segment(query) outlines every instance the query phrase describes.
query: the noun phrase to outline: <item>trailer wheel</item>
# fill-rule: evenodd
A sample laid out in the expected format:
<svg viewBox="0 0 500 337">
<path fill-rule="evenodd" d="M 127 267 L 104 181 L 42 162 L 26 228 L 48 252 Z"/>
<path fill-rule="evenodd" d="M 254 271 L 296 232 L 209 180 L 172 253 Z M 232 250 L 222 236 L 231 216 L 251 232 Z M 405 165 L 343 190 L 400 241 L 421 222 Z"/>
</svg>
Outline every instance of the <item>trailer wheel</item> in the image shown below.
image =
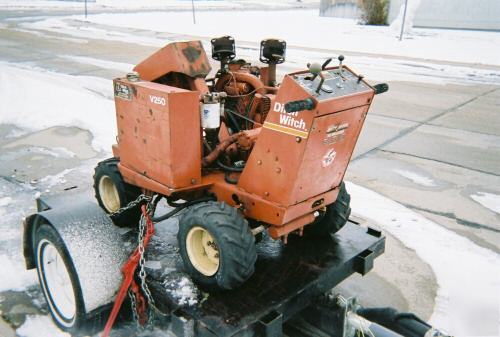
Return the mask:
<svg viewBox="0 0 500 337">
<path fill-rule="evenodd" d="M 235 209 L 224 203 L 214 202 L 205 202 L 193 206 L 189 208 L 179 222 L 178 238 L 180 253 L 187 271 L 195 281 L 204 286 L 226 290 L 234 289 L 245 282 L 254 273 L 254 267 L 257 257 L 254 239 L 247 222 Z"/>
<path fill-rule="evenodd" d="M 55 229 L 51 225 L 43 224 L 38 229 L 35 234 L 34 243 L 34 249 L 36 261 L 36 267 L 40 284 L 44 295 L 49 307 L 50 314 L 58 327 L 65 331 L 73 333 L 87 325 L 89 320 L 87 320 L 81 288 L 75 268 L 64 244 L 61 238 Z"/>
<path fill-rule="evenodd" d="M 320 236 L 325 236 L 336 233 L 338 231 L 347 223 L 351 212 L 350 203 L 350 196 L 346 190 L 344 182 L 342 182 L 340 186 L 338 196 L 335 202 L 327 206 L 322 215 L 311 224 L 304 227 L 304 232 L 306 235 L 319 237 Z"/>
<path fill-rule="evenodd" d="M 122 177 L 118 169 L 118 164 L 119 160 L 115 158 L 112 158 L 99 162 L 95 169 L 94 180 L 94 186 L 95 196 L 101 208 L 109 214 L 114 212 L 125 206 L 130 202 L 136 199 L 141 193 L 140 189 L 125 182 Z M 121 226 L 137 226 L 140 218 L 140 209 L 136 208 L 124 212 L 113 219 L 116 225 Z"/>
</svg>

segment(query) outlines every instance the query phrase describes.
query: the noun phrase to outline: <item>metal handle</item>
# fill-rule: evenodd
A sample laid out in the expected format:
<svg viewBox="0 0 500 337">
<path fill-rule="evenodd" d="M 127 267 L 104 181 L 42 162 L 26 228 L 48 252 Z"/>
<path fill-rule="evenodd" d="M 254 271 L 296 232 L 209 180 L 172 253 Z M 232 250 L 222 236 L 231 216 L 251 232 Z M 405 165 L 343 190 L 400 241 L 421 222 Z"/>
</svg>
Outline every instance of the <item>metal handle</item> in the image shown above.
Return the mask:
<svg viewBox="0 0 500 337">
<path fill-rule="evenodd" d="M 310 110 L 314 109 L 315 105 L 314 99 L 308 98 L 307 99 L 289 102 L 285 104 L 285 111 L 289 113 L 294 112 L 306 110 Z"/>
<path fill-rule="evenodd" d="M 375 91 L 375 95 L 377 95 L 388 91 L 389 89 L 389 87 L 387 83 L 381 83 L 373 86 L 373 87 Z"/>
</svg>

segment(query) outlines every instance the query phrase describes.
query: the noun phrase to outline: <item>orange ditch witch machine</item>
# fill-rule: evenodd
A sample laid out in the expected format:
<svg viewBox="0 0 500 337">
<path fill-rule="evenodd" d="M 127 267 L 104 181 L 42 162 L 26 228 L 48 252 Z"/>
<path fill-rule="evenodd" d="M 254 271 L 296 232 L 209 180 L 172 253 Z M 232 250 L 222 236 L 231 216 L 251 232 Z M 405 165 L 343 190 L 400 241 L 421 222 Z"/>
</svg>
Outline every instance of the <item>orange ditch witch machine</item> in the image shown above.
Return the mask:
<svg viewBox="0 0 500 337">
<path fill-rule="evenodd" d="M 260 45 L 260 61 L 267 66 L 257 67 L 235 57 L 235 43 L 233 37 L 225 36 L 211 40 L 213 58 L 221 63 L 218 71 L 210 79 L 211 65 L 200 41 L 170 43 L 139 64 L 126 77 L 113 80 L 118 132 L 112 158 L 100 162 L 95 169 L 94 190 L 98 205 L 83 192 L 69 191 L 37 198 L 38 211 L 24 220 L 24 255 L 28 269 L 37 268 L 40 283 L 54 321 L 63 330 L 77 332 L 90 322 L 100 322 L 114 301 L 104 335 L 109 332 L 127 292 L 137 321 L 144 325 L 153 315 L 146 315 L 146 303 L 152 312 L 163 311 L 184 336 L 187 328 L 204 336 L 280 336 L 281 324 L 310 304 L 313 297 L 324 293 L 356 271 L 364 274 L 372 268 L 374 258 L 383 253 L 385 241 L 380 232 L 350 223 L 350 197 L 342 181 L 374 95 L 388 91 L 386 83 L 372 86 L 343 64 L 344 56 L 338 56 L 339 66 L 328 67 L 332 59 L 307 65 L 307 69 L 287 74 L 279 84 L 276 80 L 276 66 L 285 60 L 286 42 L 275 39 L 263 40 Z M 219 291 L 210 292 L 209 298 L 188 306 L 164 294 L 175 275 L 187 273 L 204 290 L 232 290 L 230 297 Z M 163 274 L 146 273 L 146 260 L 153 254 Z M 155 223 L 164 221 L 178 215 L 178 231 L 171 232 L 175 224 L 156 227 L 162 233 L 155 235 Z M 342 327 L 355 307 L 349 300 L 341 305 Z M 130 240 L 129 233 L 137 233 L 137 239 Z M 165 199 L 171 210 L 158 202 Z"/>
<path fill-rule="evenodd" d="M 331 59 L 322 64 L 308 64 L 308 70 L 287 74 L 279 86 L 276 82 L 276 66 L 285 60 L 286 42 L 270 38 L 261 42 L 260 59 L 268 67 L 257 67 L 235 58 L 235 43 L 231 36 L 212 39 L 212 57 L 221 64 L 214 78 L 207 79 L 211 66 L 201 43 L 197 41 L 171 43 L 137 65 L 127 77 L 115 79 L 114 84 L 118 134 L 113 150 L 114 158 L 99 163 L 95 171 L 95 192 L 100 205 L 109 213 L 115 212 L 137 198 L 141 193 L 162 195 L 174 206 L 189 206 L 180 220 L 178 237 L 181 256 L 190 275 L 201 284 L 226 289 L 236 288 L 252 275 L 256 258 L 254 236 L 266 230 L 273 239 L 287 240 L 288 234 L 311 235 L 326 235 L 335 233 L 345 224 L 350 214 L 349 197 L 342 180 L 374 95 L 388 89 L 386 84 L 372 87 L 350 69 L 342 65 L 343 55 L 338 67 L 328 67 Z M 116 219 L 118 224 L 137 224 L 139 220 L 127 214 L 127 219 Z"/>
</svg>

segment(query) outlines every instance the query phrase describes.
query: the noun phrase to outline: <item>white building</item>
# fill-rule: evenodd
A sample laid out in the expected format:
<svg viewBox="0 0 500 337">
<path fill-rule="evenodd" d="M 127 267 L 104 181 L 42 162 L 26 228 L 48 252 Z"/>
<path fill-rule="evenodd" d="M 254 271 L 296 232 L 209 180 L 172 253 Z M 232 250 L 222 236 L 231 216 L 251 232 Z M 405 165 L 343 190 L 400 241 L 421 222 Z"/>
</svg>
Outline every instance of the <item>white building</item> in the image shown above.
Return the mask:
<svg viewBox="0 0 500 337">
<path fill-rule="evenodd" d="M 467 29 L 500 30 L 500 0 L 421 0 L 418 9 L 415 14 L 414 22 L 414 26 L 419 27 L 452 28 L 455 29 Z M 359 0 L 321 0 L 320 11 L 320 16 L 329 16 L 353 18 L 359 18 L 361 14 L 359 7 Z M 388 22 L 391 23 L 397 16 L 405 0 L 390 0 Z M 407 0 L 410 2 L 414 0 Z"/>
</svg>

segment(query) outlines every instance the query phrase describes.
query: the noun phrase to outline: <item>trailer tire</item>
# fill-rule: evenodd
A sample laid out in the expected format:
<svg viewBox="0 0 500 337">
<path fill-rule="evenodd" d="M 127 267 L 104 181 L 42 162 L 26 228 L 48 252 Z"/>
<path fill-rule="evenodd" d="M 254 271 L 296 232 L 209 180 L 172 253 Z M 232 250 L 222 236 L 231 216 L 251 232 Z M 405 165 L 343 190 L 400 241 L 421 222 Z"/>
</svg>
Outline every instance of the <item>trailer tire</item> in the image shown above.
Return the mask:
<svg viewBox="0 0 500 337">
<path fill-rule="evenodd" d="M 35 233 L 34 242 L 34 247 L 36 267 L 40 285 L 45 298 L 48 304 L 50 314 L 57 326 L 63 330 L 77 335 L 84 333 L 93 332 L 92 329 L 100 329 L 93 322 L 98 322 L 102 321 L 101 315 L 98 313 L 91 316 L 87 315 L 85 308 L 82 291 L 76 270 L 62 239 L 56 230 L 51 226 L 47 224 L 42 224 Z"/>
<path fill-rule="evenodd" d="M 350 202 L 351 198 L 345 187 L 344 181 L 342 182 L 339 188 L 339 192 L 335 202 L 327 206 L 322 215 L 311 224 L 304 227 L 304 233 L 309 236 L 320 237 L 331 235 L 340 230 L 347 222 L 351 213 Z"/>
<path fill-rule="evenodd" d="M 180 253 L 186 270 L 197 283 L 211 289 L 229 290 L 237 287 L 244 283 L 254 272 L 254 267 L 257 256 L 254 238 L 246 220 L 240 215 L 236 209 L 224 203 L 211 201 L 194 205 L 188 209 L 179 222 L 178 240 Z"/>
<path fill-rule="evenodd" d="M 119 171 L 118 166 L 119 160 L 116 158 L 110 158 L 103 161 L 99 162 L 95 168 L 94 181 L 94 185 L 95 196 L 99 204 L 104 211 L 109 214 L 127 205 L 138 197 L 142 193 L 138 187 L 128 184 L 124 181 Z M 141 214 L 140 208 L 136 207 L 125 211 L 118 215 L 114 216 L 112 220 L 117 226 L 124 227 L 134 227 L 138 226 L 139 221 Z"/>
</svg>

